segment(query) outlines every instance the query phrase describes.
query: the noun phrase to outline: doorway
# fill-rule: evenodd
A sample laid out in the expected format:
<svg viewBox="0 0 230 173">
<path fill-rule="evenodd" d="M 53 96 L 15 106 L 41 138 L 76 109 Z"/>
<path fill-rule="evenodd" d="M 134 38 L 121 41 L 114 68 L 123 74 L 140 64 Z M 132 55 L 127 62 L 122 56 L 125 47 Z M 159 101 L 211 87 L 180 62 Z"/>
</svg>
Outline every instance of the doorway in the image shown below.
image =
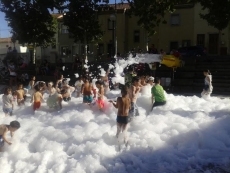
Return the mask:
<svg viewBox="0 0 230 173">
<path fill-rule="evenodd" d="M 218 54 L 218 46 L 219 38 L 219 34 L 209 34 L 209 54 Z"/>
</svg>

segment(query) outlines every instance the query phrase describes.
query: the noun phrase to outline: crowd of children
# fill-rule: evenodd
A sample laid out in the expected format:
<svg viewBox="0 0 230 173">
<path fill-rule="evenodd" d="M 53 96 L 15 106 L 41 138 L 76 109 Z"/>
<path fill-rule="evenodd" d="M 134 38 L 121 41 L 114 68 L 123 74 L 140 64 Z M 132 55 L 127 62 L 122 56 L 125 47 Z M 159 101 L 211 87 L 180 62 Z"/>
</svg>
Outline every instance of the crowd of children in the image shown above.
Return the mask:
<svg viewBox="0 0 230 173">
<path fill-rule="evenodd" d="M 7 117 L 7 115 L 13 115 L 14 103 L 15 100 L 18 106 L 24 105 L 28 95 L 32 96 L 31 97 L 32 108 L 34 112 L 41 107 L 41 103 L 45 101 L 43 97 L 44 93 L 47 93 L 49 95 L 46 101 L 48 107 L 58 110 L 62 109 L 62 102 L 69 102 L 74 92 L 76 97 L 82 96 L 83 100 L 83 103 L 87 104 L 91 106 L 97 104 L 99 110 L 103 111 L 105 107 L 105 100 L 108 89 L 106 83 L 109 79 L 105 76 L 104 76 L 97 80 L 94 85 L 91 80 L 89 76 L 84 76 L 78 77 L 74 87 L 69 85 L 69 79 L 63 77 L 63 75 L 60 75 L 54 86 L 54 82 L 48 82 L 47 86 L 45 81 L 39 81 L 35 82 L 36 78 L 35 76 L 31 77 L 27 88 L 24 88 L 22 84 L 19 84 L 17 89 L 14 91 L 9 87 L 6 88 L 2 97 L 3 111 Z M 120 85 L 121 93 L 121 97 L 118 97 L 116 101 L 108 101 L 113 104 L 114 107 L 118 109 L 117 114 L 117 130 L 116 137 L 118 138 L 121 131 L 124 135 L 124 142 L 127 142 L 127 138 L 126 133 L 128 128 L 128 124 L 134 117 L 139 115 L 139 112 L 137 104 L 137 99 L 143 87 L 147 85 L 151 87 L 152 101 L 152 105 L 150 113 L 155 106 L 161 106 L 166 104 L 166 99 L 163 87 L 160 84 L 160 79 L 151 76 L 147 76 L 143 75 L 139 77 L 132 72 L 134 71 L 129 71 L 125 77 L 125 85 Z M 9 144 L 11 143 L 6 139 L 5 134 L 9 131 L 12 133 L 17 130 L 20 126 L 19 122 L 14 121 L 9 125 L 0 125 L 0 149 L 4 142 L 4 141 Z M 205 84 L 204 89 L 202 94 L 209 94 L 212 92 L 211 77 L 210 73 L 207 69 L 205 72 L 204 70 L 205 80 Z"/>
</svg>

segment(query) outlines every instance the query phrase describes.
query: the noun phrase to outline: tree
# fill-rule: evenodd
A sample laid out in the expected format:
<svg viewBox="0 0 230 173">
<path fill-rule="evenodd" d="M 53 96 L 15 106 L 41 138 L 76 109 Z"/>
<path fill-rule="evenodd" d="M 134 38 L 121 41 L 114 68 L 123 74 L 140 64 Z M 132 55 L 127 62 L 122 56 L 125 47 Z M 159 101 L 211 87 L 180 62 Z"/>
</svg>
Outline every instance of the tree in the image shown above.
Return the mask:
<svg viewBox="0 0 230 173">
<path fill-rule="evenodd" d="M 31 57 L 31 62 L 35 63 L 36 52 L 35 51 L 37 46 L 46 47 L 51 44 L 54 40 L 54 36 L 56 32 L 56 24 L 55 19 L 51 16 L 50 12 L 54 7 L 59 5 L 62 1 L 56 1 L 48 0 L 44 1 L 34 0 L 1 0 L 0 10 L 5 13 L 8 24 L 11 27 L 14 40 L 18 40 L 20 44 L 28 44 L 33 45 L 34 51 L 34 58 Z"/>
<path fill-rule="evenodd" d="M 216 0 L 200 0 L 200 4 L 202 5 L 202 10 L 205 12 L 200 14 L 200 17 L 208 22 L 208 24 L 221 31 L 227 27 L 229 23 L 230 19 L 230 1 L 228 0 L 220 0 L 222 1 Z"/>
<path fill-rule="evenodd" d="M 155 34 L 155 28 L 161 23 L 166 23 L 166 21 L 164 18 L 166 13 L 170 12 L 171 13 L 175 10 L 175 6 L 179 4 L 194 3 L 195 0 L 126 0 L 129 2 L 131 9 L 131 14 L 132 14 L 139 17 L 138 24 L 142 26 L 148 33 L 149 36 Z"/>
<path fill-rule="evenodd" d="M 204 12 L 200 14 L 200 17 L 205 20 L 206 20 L 209 25 L 214 27 L 215 28 L 219 31 L 219 44 L 218 52 L 220 51 L 221 39 L 221 31 L 228 27 L 230 20 L 230 1 L 228 0 L 220 0 L 222 1 L 214 0 L 200 0 L 200 4 L 202 5 L 202 9 Z"/>
<path fill-rule="evenodd" d="M 76 42 L 80 41 L 84 43 L 85 47 L 85 58 L 87 58 L 87 44 L 90 43 L 94 42 L 98 40 L 102 37 L 103 33 L 101 30 L 101 28 L 100 24 L 98 20 L 98 15 L 101 6 L 98 4 L 99 0 L 77 0 L 79 1 L 73 0 L 67 0 L 66 9 L 64 10 L 63 21 L 64 25 L 66 25 L 74 40 Z"/>
</svg>

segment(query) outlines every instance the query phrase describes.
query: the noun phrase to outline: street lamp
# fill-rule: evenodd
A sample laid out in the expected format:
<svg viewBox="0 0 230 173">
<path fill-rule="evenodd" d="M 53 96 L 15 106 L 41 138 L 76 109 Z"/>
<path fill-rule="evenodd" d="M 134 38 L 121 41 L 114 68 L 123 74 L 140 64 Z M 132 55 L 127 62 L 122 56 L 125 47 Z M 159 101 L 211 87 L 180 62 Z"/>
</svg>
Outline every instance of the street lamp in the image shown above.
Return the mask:
<svg viewBox="0 0 230 173">
<path fill-rule="evenodd" d="M 113 42 L 113 49 L 112 53 L 115 54 L 115 58 L 117 55 L 117 43 L 116 28 L 116 14 L 111 14 L 110 17 L 110 21 L 111 19 L 113 26 L 112 24 L 113 28 L 113 38 L 112 36 L 113 40 L 112 38 Z"/>
</svg>

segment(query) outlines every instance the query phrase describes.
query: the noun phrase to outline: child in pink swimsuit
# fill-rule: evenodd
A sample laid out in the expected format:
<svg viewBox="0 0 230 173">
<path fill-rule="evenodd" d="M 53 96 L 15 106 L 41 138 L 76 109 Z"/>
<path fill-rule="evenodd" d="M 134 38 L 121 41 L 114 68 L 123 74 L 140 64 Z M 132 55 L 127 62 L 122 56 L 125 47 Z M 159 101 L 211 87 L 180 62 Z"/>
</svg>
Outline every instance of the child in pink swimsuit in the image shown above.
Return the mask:
<svg viewBox="0 0 230 173">
<path fill-rule="evenodd" d="M 98 91 L 98 95 L 97 104 L 99 109 L 102 110 L 104 107 L 105 106 L 104 101 L 104 91 L 105 93 L 104 89 L 105 91 L 103 84 L 103 82 L 101 81 L 96 81 L 96 86 L 99 90 Z"/>
</svg>

